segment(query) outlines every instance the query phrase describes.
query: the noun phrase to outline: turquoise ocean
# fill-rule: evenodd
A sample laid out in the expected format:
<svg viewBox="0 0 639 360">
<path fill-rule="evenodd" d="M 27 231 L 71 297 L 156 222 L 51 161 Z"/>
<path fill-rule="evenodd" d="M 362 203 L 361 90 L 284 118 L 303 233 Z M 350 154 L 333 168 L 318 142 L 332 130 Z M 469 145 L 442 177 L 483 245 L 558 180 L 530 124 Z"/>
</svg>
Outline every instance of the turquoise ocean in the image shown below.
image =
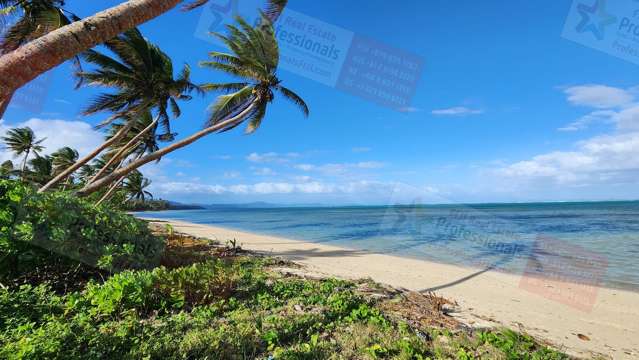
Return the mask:
<svg viewBox="0 0 639 360">
<path fill-rule="evenodd" d="M 639 291 L 639 202 L 586 202 L 582 203 L 541 203 L 517 204 L 374 206 L 330 207 L 272 207 L 214 206 L 201 210 L 177 210 L 137 213 L 139 217 L 179 220 L 301 240 L 321 244 L 327 244 L 353 249 L 353 255 L 365 251 L 471 267 L 520 274 L 543 274 L 551 278 Z"/>
</svg>

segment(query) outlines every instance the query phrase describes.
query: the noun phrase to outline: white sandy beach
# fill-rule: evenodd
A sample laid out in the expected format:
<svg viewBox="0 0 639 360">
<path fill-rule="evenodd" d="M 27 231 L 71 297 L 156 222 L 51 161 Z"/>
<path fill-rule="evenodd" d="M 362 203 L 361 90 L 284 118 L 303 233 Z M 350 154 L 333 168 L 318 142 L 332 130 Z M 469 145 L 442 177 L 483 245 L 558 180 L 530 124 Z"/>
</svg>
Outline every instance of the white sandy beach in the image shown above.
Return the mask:
<svg viewBox="0 0 639 360">
<path fill-rule="evenodd" d="M 521 287 L 522 276 L 492 271 L 483 272 L 476 269 L 380 254 L 371 253 L 319 244 L 178 221 L 169 221 L 177 231 L 200 237 L 204 237 L 221 241 L 235 238 L 244 249 L 261 252 L 291 260 L 303 265 L 312 273 L 353 279 L 369 277 L 379 282 L 416 291 L 433 291 L 437 294 L 457 302 L 460 310 L 456 315 L 473 326 L 500 325 L 524 331 L 570 354 L 590 358 L 594 354 L 602 353 L 614 359 L 639 359 L 639 293 L 615 289 L 599 288 L 596 294 L 595 304 L 591 311 L 584 311 L 544 297 Z M 570 285 L 563 284 L 561 289 L 570 291 Z"/>
</svg>

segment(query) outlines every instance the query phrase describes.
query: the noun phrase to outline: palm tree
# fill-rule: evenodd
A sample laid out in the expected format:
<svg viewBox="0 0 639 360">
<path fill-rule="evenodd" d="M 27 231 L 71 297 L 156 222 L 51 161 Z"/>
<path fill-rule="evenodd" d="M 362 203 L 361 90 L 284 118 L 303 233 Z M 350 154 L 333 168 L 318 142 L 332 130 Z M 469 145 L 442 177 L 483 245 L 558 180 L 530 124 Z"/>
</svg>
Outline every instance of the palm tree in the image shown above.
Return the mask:
<svg viewBox="0 0 639 360">
<path fill-rule="evenodd" d="M 67 25 L 62 28 L 44 35 L 36 42 L 31 42 L 0 58 L 0 102 L 7 102 L 7 98 L 16 90 L 43 73 L 95 46 L 105 42 L 128 30 L 156 17 L 170 10 L 184 0 L 130 0 L 116 6 L 97 13 L 85 19 Z M 288 0 L 267 0 L 268 5 L 267 9 L 269 16 L 277 17 L 286 4 Z M 207 0 L 195 0 L 191 3 L 186 5 L 185 9 L 191 8 L 205 4 Z M 8 6 L 19 0 L 0 0 L 0 6 Z"/>
<path fill-rule="evenodd" d="M 143 176 L 142 173 L 136 170 L 131 173 L 127 175 L 126 179 L 123 184 L 123 188 L 126 192 L 129 200 L 133 200 L 134 199 L 140 201 L 145 201 L 147 196 L 153 198 L 152 194 L 145 190 L 151 183 L 151 181 Z"/>
<path fill-rule="evenodd" d="M 8 160 L 0 164 L 0 179 L 9 179 L 15 175 L 16 173 L 12 160 Z"/>
<path fill-rule="evenodd" d="M 64 147 L 59 149 L 55 152 L 51 154 L 53 162 L 54 170 L 55 173 L 58 173 L 72 165 L 76 162 L 79 156 L 78 151 L 69 147 Z"/>
<path fill-rule="evenodd" d="M 44 148 L 41 144 L 45 139 L 37 140 L 35 135 L 31 128 L 27 127 L 22 128 L 15 128 L 8 131 L 7 133 L 2 139 L 5 143 L 7 147 L 13 151 L 16 157 L 19 156 L 24 155 L 21 168 L 21 172 L 24 173 L 28 158 L 31 153 L 35 154 L 37 157 Z"/>
<path fill-rule="evenodd" d="M 53 160 L 51 156 L 39 156 L 34 158 L 29 161 L 29 167 L 25 170 L 24 179 L 28 181 L 37 185 L 42 185 L 49 181 L 53 176 Z"/>
<path fill-rule="evenodd" d="M 309 112 L 307 106 L 300 96 L 281 85 L 281 81 L 275 76 L 279 60 L 279 50 L 271 22 L 264 15 L 260 24 L 253 28 L 239 17 L 238 21 L 241 27 L 229 26 L 229 36 L 218 35 L 227 45 L 232 53 L 211 53 L 212 60 L 202 65 L 225 71 L 229 74 L 241 78 L 240 82 L 220 84 L 210 84 L 202 87 L 208 90 L 236 91 L 219 97 L 212 107 L 212 112 L 204 129 L 184 139 L 137 160 L 86 186 L 80 190 L 78 194 L 88 194 L 144 165 L 180 148 L 184 147 L 211 133 L 230 130 L 244 122 L 248 122 L 247 133 L 257 130 L 265 116 L 268 104 L 273 100 L 276 93 L 291 101 L 301 109 L 306 117 Z"/>
<path fill-rule="evenodd" d="M 12 52 L 21 46 L 54 30 L 67 25 L 74 21 L 80 20 L 77 16 L 63 9 L 64 4 L 64 0 L 0 0 L 0 14 L 7 16 L 18 16 L 17 21 L 5 31 L 0 41 L 0 56 Z M 0 118 L 2 117 L 11 99 L 13 94 L 10 94 L 0 102 Z M 80 65 L 77 57 L 75 57 L 75 62 L 78 67 Z"/>
<path fill-rule="evenodd" d="M 78 151 L 69 147 L 64 147 L 51 154 L 53 167 L 53 174 L 56 175 L 60 173 L 74 164 L 78 160 L 79 156 Z M 72 183 L 73 183 L 73 177 L 69 176 L 65 184 L 64 188 Z"/>
<path fill-rule="evenodd" d="M 186 65 L 179 74 L 177 78 L 173 78 L 173 67 L 171 59 L 156 46 L 147 41 L 137 29 L 132 29 L 114 39 L 107 41 L 104 45 L 115 54 L 117 58 L 113 58 L 93 50 L 86 52 L 82 57 L 88 62 L 98 66 L 97 70 L 90 72 L 79 72 L 77 76 L 88 84 L 116 88 L 116 92 L 99 95 L 84 111 L 85 116 L 108 110 L 115 114 L 100 125 L 107 126 L 118 118 L 131 120 L 147 112 L 155 110 L 157 114 L 156 121 L 170 134 L 169 110 L 176 119 L 181 113 L 177 100 L 190 100 L 187 94 L 194 90 L 199 90 L 198 86 L 190 82 L 190 68 Z M 129 121 L 115 136 L 111 137 L 96 149 L 59 174 L 54 179 L 38 191 L 44 192 L 85 164 L 117 141 L 128 132 L 135 121 Z M 101 176 L 105 172 L 99 172 L 96 176 Z M 144 131 L 151 130 L 152 125 Z"/>
<path fill-rule="evenodd" d="M 81 167 L 78 171 L 78 178 L 82 184 L 87 184 L 90 179 L 94 176 L 98 169 L 97 170 L 94 166 L 87 164 Z"/>
<path fill-rule="evenodd" d="M 114 157 L 120 156 L 120 160 L 115 162 L 120 168 L 128 156 L 135 160 L 139 159 L 143 156 L 159 150 L 158 141 L 169 141 L 173 140 L 173 134 L 155 135 L 157 123 L 151 132 L 142 133 L 146 129 L 154 122 L 150 113 L 146 113 L 144 116 L 140 117 L 125 138 L 121 141 L 124 145 L 114 147 L 113 155 L 111 152 L 104 155 L 111 157 L 110 163 L 113 163 Z M 111 184 L 109 188 L 95 205 L 98 206 L 114 194 L 126 177 L 122 176 Z M 114 123 L 111 129 L 111 133 L 117 133 L 118 129 L 125 125 Z M 129 140 L 130 135 L 138 133 Z M 98 176 L 92 176 L 93 179 Z M 141 133 L 145 136 L 140 136 Z M 137 139 L 135 143 L 132 142 Z"/>
</svg>

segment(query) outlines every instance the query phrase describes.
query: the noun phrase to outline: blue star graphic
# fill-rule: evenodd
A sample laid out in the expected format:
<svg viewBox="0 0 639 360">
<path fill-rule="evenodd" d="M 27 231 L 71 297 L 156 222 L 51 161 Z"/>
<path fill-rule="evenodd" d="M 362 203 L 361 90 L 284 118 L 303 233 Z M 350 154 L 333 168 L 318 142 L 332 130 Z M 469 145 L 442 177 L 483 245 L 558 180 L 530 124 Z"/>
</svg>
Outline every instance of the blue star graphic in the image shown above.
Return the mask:
<svg viewBox="0 0 639 360">
<path fill-rule="evenodd" d="M 578 5 L 578 10 L 582 18 L 580 23 L 576 29 L 580 34 L 590 30 L 598 40 L 604 40 L 604 31 L 606 26 L 616 23 L 617 19 L 616 17 L 606 12 L 605 8 L 606 0 L 595 0 L 595 3 L 591 6 L 582 3 Z"/>
</svg>

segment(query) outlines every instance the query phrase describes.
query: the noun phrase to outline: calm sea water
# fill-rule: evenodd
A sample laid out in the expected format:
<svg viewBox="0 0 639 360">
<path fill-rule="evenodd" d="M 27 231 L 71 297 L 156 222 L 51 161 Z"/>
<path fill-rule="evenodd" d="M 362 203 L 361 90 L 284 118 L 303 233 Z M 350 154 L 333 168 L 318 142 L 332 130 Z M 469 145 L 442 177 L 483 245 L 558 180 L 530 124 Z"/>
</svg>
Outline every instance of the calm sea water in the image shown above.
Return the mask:
<svg viewBox="0 0 639 360">
<path fill-rule="evenodd" d="M 138 213 L 140 217 L 171 219 L 180 220 L 339 246 L 361 251 L 368 251 L 486 269 L 492 269 L 521 274 L 533 271 L 543 273 L 552 278 L 568 279 L 593 284 L 639 290 L 639 202 L 600 202 L 596 203 L 571 203 L 404 206 L 286 208 L 240 208 L 224 207 L 201 210 L 188 210 Z"/>
</svg>

